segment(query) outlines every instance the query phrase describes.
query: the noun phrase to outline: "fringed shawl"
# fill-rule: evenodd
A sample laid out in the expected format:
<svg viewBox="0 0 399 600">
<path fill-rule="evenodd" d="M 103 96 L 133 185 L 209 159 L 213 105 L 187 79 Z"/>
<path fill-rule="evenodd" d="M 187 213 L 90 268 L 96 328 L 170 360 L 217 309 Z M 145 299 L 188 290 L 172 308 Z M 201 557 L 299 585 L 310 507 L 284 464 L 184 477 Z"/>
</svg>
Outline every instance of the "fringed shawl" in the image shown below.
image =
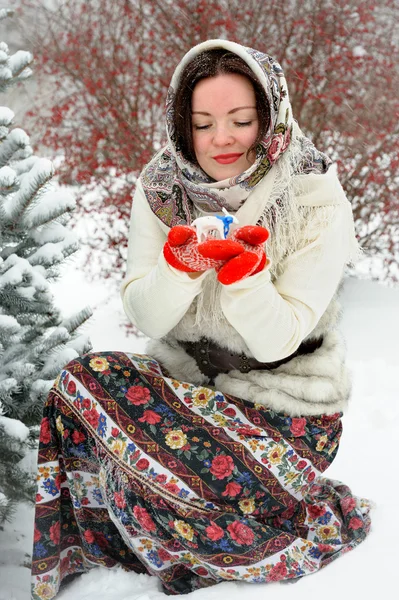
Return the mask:
<svg viewBox="0 0 399 600">
<path fill-rule="evenodd" d="M 311 141 L 300 133 L 299 129 L 294 124 L 286 81 L 281 66 L 272 58 L 266 54 L 225 40 L 210 40 L 194 47 L 186 54 L 176 69 L 168 93 L 166 107 L 166 119 L 168 143 L 152 160 L 144 169 L 141 176 L 143 186 L 150 208 L 163 223 L 170 227 L 191 222 L 199 212 L 221 212 L 224 207 L 231 213 L 244 203 L 248 196 L 262 180 L 272 176 L 272 171 L 283 155 L 287 154 L 289 169 L 285 168 L 283 187 L 291 187 L 288 179 L 300 173 L 325 173 L 330 165 L 329 159 L 315 148 Z M 246 171 L 232 178 L 221 181 L 214 181 L 198 166 L 187 160 L 177 148 L 174 127 L 174 113 L 175 95 L 181 74 L 186 65 L 202 52 L 217 48 L 223 48 L 241 57 L 250 67 L 265 90 L 270 112 L 270 124 L 265 136 L 257 148 L 256 160 Z M 274 219 L 278 219 L 278 213 L 288 198 L 283 199 L 273 186 L 270 196 L 274 198 L 275 209 L 267 202 L 268 210 L 274 212 Z M 277 186 L 281 187 L 281 178 L 274 176 Z M 293 145 L 293 135 L 297 138 Z M 284 212 L 289 208 L 285 205 Z"/>
</svg>

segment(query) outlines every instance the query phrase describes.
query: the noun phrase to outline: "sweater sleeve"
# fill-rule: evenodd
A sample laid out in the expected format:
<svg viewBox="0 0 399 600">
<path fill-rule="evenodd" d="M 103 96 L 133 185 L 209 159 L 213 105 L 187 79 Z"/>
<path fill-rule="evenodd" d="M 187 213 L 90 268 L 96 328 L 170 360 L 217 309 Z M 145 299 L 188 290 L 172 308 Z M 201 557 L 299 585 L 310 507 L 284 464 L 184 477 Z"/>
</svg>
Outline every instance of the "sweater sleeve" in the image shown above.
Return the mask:
<svg viewBox="0 0 399 600">
<path fill-rule="evenodd" d="M 151 210 L 146 199 L 140 180 L 139 179 L 135 192 L 131 215 L 128 244 L 127 272 L 121 287 L 121 293 L 124 309 L 129 319 L 138 329 L 151 338 L 158 339 L 164 336 L 179 322 L 186 312 L 194 299 L 201 291 L 202 281 L 206 275 L 206 272 L 195 279 L 190 278 L 187 274 L 171 267 L 164 258 L 162 250 L 167 237 L 168 227 L 161 228 L 160 222 Z"/>
<path fill-rule="evenodd" d="M 244 280 L 228 286 L 224 286 L 221 295 L 221 307 L 227 319 L 243 338 L 256 359 L 263 362 L 270 362 L 287 357 L 295 351 L 303 340 L 315 327 L 333 297 L 342 278 L 345 266 L 349 259 L 354 243 L 353 221 L 350 203 L 346 200 L 336 206 L 324 207 L 320 210 L 327 211 L 324 226 L 320 227 L 310 243 L 286 259 L 283 272 L 273 283 L 268 269 Z"/>
</svg>

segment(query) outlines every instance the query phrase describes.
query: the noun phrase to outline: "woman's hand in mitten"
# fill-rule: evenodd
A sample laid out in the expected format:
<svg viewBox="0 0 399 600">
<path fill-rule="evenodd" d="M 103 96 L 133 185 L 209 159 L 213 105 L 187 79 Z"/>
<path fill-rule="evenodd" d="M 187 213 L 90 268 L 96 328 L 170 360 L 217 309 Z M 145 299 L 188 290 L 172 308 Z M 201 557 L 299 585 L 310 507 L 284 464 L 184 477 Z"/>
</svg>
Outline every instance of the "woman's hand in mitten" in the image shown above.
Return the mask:
<svg viewBox="0 0 399 600">
<path fill-rule="evenodd" d="M 205 271 L 212 268 L 218 268 L 222 267 L 226 259 L 221 259 L 217 257 L 206 257 L 199 253 L 197 237 L 195 228 L 188 226 L 178 226 L 172 227 L 169 232 L 167 241 L 164 246 L 163 253 L 166 260 L 171 266 L 181 271 L 191 273 Z M 229 254 L 228 258 L 232 257 Z"/>
<path fill-rule="evenodd" d="M 265 228 L 260 226 L 249 226 L 238 227 L 233 233 L 229 241 L 240 244 L 242 248 L 242 252 L 224 263 L 221 267 L 217 268 L 218 274 L 218 279 L 222 284 L 227 285 L 234 283 L 259 272 L 264 268 L 267 260 L 264 248 L 264 244 L 268 238 L 269 234 Z"/>
</svg>

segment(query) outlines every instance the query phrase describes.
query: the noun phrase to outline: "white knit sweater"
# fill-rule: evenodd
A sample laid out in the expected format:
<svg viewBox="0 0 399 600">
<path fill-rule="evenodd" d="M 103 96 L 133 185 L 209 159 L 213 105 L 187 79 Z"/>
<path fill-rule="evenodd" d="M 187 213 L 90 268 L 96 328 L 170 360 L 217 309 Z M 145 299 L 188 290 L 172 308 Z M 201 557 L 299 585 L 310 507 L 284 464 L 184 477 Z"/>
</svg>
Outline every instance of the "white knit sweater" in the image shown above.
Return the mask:
<svg viewBox="0 0 399 600">
<path fill-rule="evenodd" d="M 129 318 L 141 331 L 154 340 L 150 345 L 150 353 L 164 364 L 173 377 L 199 384 L 206 384 L 208 380 L 199 370 L 192 358 L 177 344 L 178 340 L 196 340 L 204 336 L 235 352 L 244 352 L 263 362 L 271 362 L 290 356 L 306 337 L 323 334 L 324 342 L 320 349 L 310 355 L 300 356 L 272 371 L 255 371 L 245 374 L 235 371 L 218 376 L 215 383 L 218 389 L 293 415 L 331 413 L 344 409 L 349 393 L 349 380 L 344 365 L 343 350 L 336 331 L 337 310 L 334 298 L 346 265 L 357 249 L 351 207 L 340 185 L 333 165 L 326 174 L 298 175 L 295 180 L 295 200 L 308 217 L 296 250 L 277 259 L 278 265 L 271 263 L 261 272 L 235 284 L 224 286 L 217 282 L 213 271 L 205 273 L 195 279 L 169 266 L 161 253 L 169 228 L 156 217 L 149 207 L 139 179 L 133 203 L 130 226 L 127 271 L 121 290 L 124 307 Z M 269 177 L 257 186 L 236 214 L 240 225 L 258 223 L 273 182 Z M 266 254 L 273 256 L 273 240 L 271 235 Z"/>
</svg>

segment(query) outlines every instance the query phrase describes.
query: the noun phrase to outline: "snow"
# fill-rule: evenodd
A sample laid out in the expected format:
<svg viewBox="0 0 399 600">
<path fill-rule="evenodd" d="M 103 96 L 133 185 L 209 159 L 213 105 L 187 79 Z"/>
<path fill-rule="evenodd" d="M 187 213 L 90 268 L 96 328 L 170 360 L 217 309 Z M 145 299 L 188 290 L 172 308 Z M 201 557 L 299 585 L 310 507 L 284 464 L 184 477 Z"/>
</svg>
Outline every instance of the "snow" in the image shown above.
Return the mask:
<svg viewBox="0 0 399 600">
<path fill-rule="evenodd" d="M 71 347 L 64 347 L 61 351 L 57 352 L 53 357 L 51 355 L 44 365 L 43 370 L 44 375 L 48 375 L 56 370 L 60 370 L 69 362 L 77 357 L 78 353 Z M 67 341 L 68 337 L 63 340 Z"/>
<path fill-rule="evenodd" d="M 14 11 L 11 9 L 6 8 L 2 8 L 1 10 L 0 8 L 0 19 L 4 19 L 8 16 L 9 16 L 13 15 Z M 5 46 L 7 49 L 7 45 L 3 42 L 2 44 L 1 42 L 0 48 L 2 48 L 2 50 Z"/>
<path fill-rule="evenodd" d="M 75 199 L 68 193 L 62 192 L 51 184 L 51 190 L 48 186 L 45 195 L 40 197 L 40 201 L 35 204 L 29 212 L 26 212 L 23 218 L 27 228 L 41 226 L 62 215 L 75 209 L 76 205 Z M 43 183 L 47 183 L 50 180 L 51 172 L 41 168 L 45 164 L 39 164 L 37 160 L 31 170 L 24 176 L 23 187 L 27 179 L 29 178 L 27 189 L 37 190 Z M 68 239 L 72 245 L 73 237 L 70 232 Z M 75 242 L 77 250 L 79 245 Z M 53 168 L 53 164 L 48 161 Z M 41 161 L 46 159 L 39 159 Z M 37 172 L 34 172 L 35 168 Z"/>
<path fill-rule="evenodd" d="M 31 550 L 31 542 L 33 535 L 32 508 L 27 505 L 21 503 L 17 508 L 14 520 L 14 527 L 6 525 L 4 531 L 0 532 L 0 600 L 29 600 L 30 581 L 29 558 Z"/>
<path fill-rule="evenodd" d="M 33 165 L 37 162 L 38 158 L 38 157 L 34 155 L 31 155 L 27 157 L 18 161 L 17 163 L 13 163 L 13 168 L 18 176 L 22 175 L 32 169 Z"/>
<path fill-rule="evenodd" d="M 62 206 L 62 213 L 66 211 L 73 211 L 76 207 L 76 201 L 71 193 L 60 187 L 52 184 L 52 189 L 48 192 L 47 192 L 45 197 L 47 202 L 48 207 L 54 206 L 58 209 Z M 39 159 L 47 162 L 51 164 L 51 169 L 46 176 L 46 178 L 51 176 L 54 169 L 54 163 L 45 159 Z M 44 162 L 37 167 L 40 169 L 47 166 Z M 39 205 L 44 207 L 42 198 Z M 71 233 L 69 229 L 65 234 Z M 42 170 L 45 172 L 45 169 Z"/>
<path fill-rule="evenodd" d="M 8 285 L 18 286 L 25 285 L 28 280 L 38 290 L 43 291 L 48 289 L 49 285 L 39 270 L 31 266 L 27 259 L 19 257 L 15 254 L 11 254 L 1 265 L 0 278 L 0 289 Z"/>
<path fill-rule="evenodd" d="M 0 314 L 0 330 L 7 330 L 7 335 L 9 335 L 16 332 L 20 329 L 20 326 L 18 322 L 13 316 Z"/>
<path fill-rule="evenodd" d="M 59 223 L 55 222 L 51 222 L 32 232 L 30 232 L 30 236 L 37 244 L 51 242 L 55 243 L 67 239 L 74 242 L 76 241 L 76 234 L 71 230 L 66 228 Z"/>
<path fill-rule="evenodd" d="M 36 186 L 38 182 L 43 182 L 49 180 L 54 174 L 55 169 L 52 162 L 45 158 L 38 158 L 30 170 L 25 174 L 20 188 L 28 191 Z M 10 133 L 10 135 L 14 133 L 15 140 L 18 139 L 14 132 L 19 131 L 20 133 L 19 138 L 19 145 L 24 145 L 25 137 L 26 137 L 29 144 L 29 138 L 23 130 L 14 129 Z"/>
<path fill-rule="evenodd" d="M 358 45 L 353 48 L 353 55 L 356 57 L 362 57 L 366 55 L 367 53 L 366 49 L 363 46 L 359 45 Z"/>
<path fill-rule="evenodd" d="M 9 125 L 12 121 L 14 117 L 14 112 L 9 108 L 4 106 L 0 106 L 0 125 Z M 2 58 L 2 54 L 4 54 L 0 52 L 0 61 Z"/>
<path fill-rule="evenodd" d="M 25 131 L 23 129 L 19 128 L 14 128 L 10 133 L 7 140 L 9 146 L 11 144 L 16 147 L 23 147 L 29 145 L 29 137 Z M 42 159 L 40 160 L 44 160 L 46 159 Z"/>
<path fill-rule="evenodd" d="M 11 418 L 4 416 L 0 416 L 0 429 L 3 429 L 7 435 L 20 441 L 20 442 L 24 442 L 28 438 L 29 434 L 29 428 L 17 419 Z"/>
<path fill-rule="evenodd" d="M 6 67 L 2 63 L 5 61 L 0 58 L 0 83 L 8 82 L 13 79 L 12 78 L 12 70 Z"/>
<path fill-rule="evenodd" d="M 10 396 L 14 391 L 18 390 L 18 382 L 15 378 L 11 377 L 3 376 L 2 374 L 3 379 L 0 380 L 0 396 L 4 398 Z M 5 411 L 3 407 L 1 400 L 0 402 L 0 415 L 2 415 Z"/>
<path fill-rule="evenodd" d="M 32 286 L 28 287 L 20 287 L 18 290 L 18 295 L 24 298 L 25 299 L 31 300 L 33 301 L 35 296 L 36 290 L 36 288 Z"/>
<path fill-rule="evenodd" d="M 11 69 L 14 75 L 18 75 L 19 78 L 23 77 L 24 78 L 29 77 L 32 73 L 31 69 L 27 69 L 27 66 L 33 62 L 33 56 L 30 52 L 19 50 L 10 56 L 8 64 Z"/>
<path fill-rule="evenodd" d="M 51 242 L 46 243 L 42 246 L 35 252 L 29 257 L 29 261 L 32 265 L 39 264 L 44 265 L 50 267 L 53 265 L 61 263 L 65 259 L 64 252 L 65 245 L 64 241 L 55 243 Z M 75 241 L 76 245 L 78 243 L 76 239 Z"/>
<path fill-rule="evenodd" d="M 17 175 L 15 171 L 11 168 L 9 166 L 5 166 L 0 169 L 0 185 L 2 189 L 2 191 L 7 189 L 14 185 L 17 179 Z"/>
<path fill-rule="evenodd" d="M 351 404 L 343 420 L 344 430 L 338 456 L 326 474 L 348 484 L 356 494 L 373 500 L 375 507 L 372 513 L 372 530 L 368 539 L 356 549 L 335 561 L 320 572 L 289 585 L 278 584 L 251 584 L 227 582 L 188 594 L 186 600 L 219 600 L 224 596 L 232 600 L 256 600 L 265 597 L 271 600 L 303 600 L 320 595 L 324 600 L 357 597 L 367 600 L 393 597 L 392 590 L 396 588 L 396 571 L 398 560 L 399 521 L 396 517 L 398 504 L 399 486 L 394 460 L 397 455 L 397 432 L 399 428 L 399 410 L 397 378 L 399 363 L 398 343 L 399 335 L 399 291 L 374 282 L 352 279 L 346 280 L 342 297 L 344 309 L 342 328 L 347 341 L 348 362 L 353 374 L 353 391 Z M 82 308 L 84 303 L 91 303 L 95 314 L 84 328 L 96 350 L 144 351 L 145 340 L 129 336 L 121 325 L 124 321 L 118 291 L 108 287 L 104 281 L 96 283 L 90 282 L 71 265 L 55 288 L 58 303 L 66 316 Z M 167 600 L 157 579 L 120 570 L 96 568 L 74 580 L 58 594 L 58 600 Z M 29 596 L 29 569 L 24 565 L 30 552 L 33 532 L 32 508 L 20 504 L 13 524 L 6 524 L 4 532 L 0 532 L 0 600 L 27 600 Z"/>
<path fill-rule="evenodd" d="M 33 265 L 39 264 L 51 266 L 60 263 L 75 250 L 79 248 L 79 243 L 78 238 L 75 232 L 66 228 L 61 223 L 53 222 L 48 224 L 47 223 L 30 232 L 30 238 L 39 246 L 37 250 L 29 256 L 29 262 Z M 71 195 L 66 196 L 62 196 L 55 198 L 54 192 L 46 193 L 46 197 L 41 199 L 39 210 L 31 210 L 30 217 L 31 220 L 40 216 L 47 218 L 48 211 L 52 208 L 60 211 L 59 199 L 62 204 L 62 211 L 72 211 L 75 207 L 75 202 Z"/>
<path fill-rule="evenodd" d="M 89 351 L 88 348 L 92 348 L 91 342 L 89 336 L 87 335 L 82 335 L 75 338 L 73 339 L 67 343 L 67 347 L 72 348 L 79 355 L 81 355 L 88 351 Z"/>
</svg>

